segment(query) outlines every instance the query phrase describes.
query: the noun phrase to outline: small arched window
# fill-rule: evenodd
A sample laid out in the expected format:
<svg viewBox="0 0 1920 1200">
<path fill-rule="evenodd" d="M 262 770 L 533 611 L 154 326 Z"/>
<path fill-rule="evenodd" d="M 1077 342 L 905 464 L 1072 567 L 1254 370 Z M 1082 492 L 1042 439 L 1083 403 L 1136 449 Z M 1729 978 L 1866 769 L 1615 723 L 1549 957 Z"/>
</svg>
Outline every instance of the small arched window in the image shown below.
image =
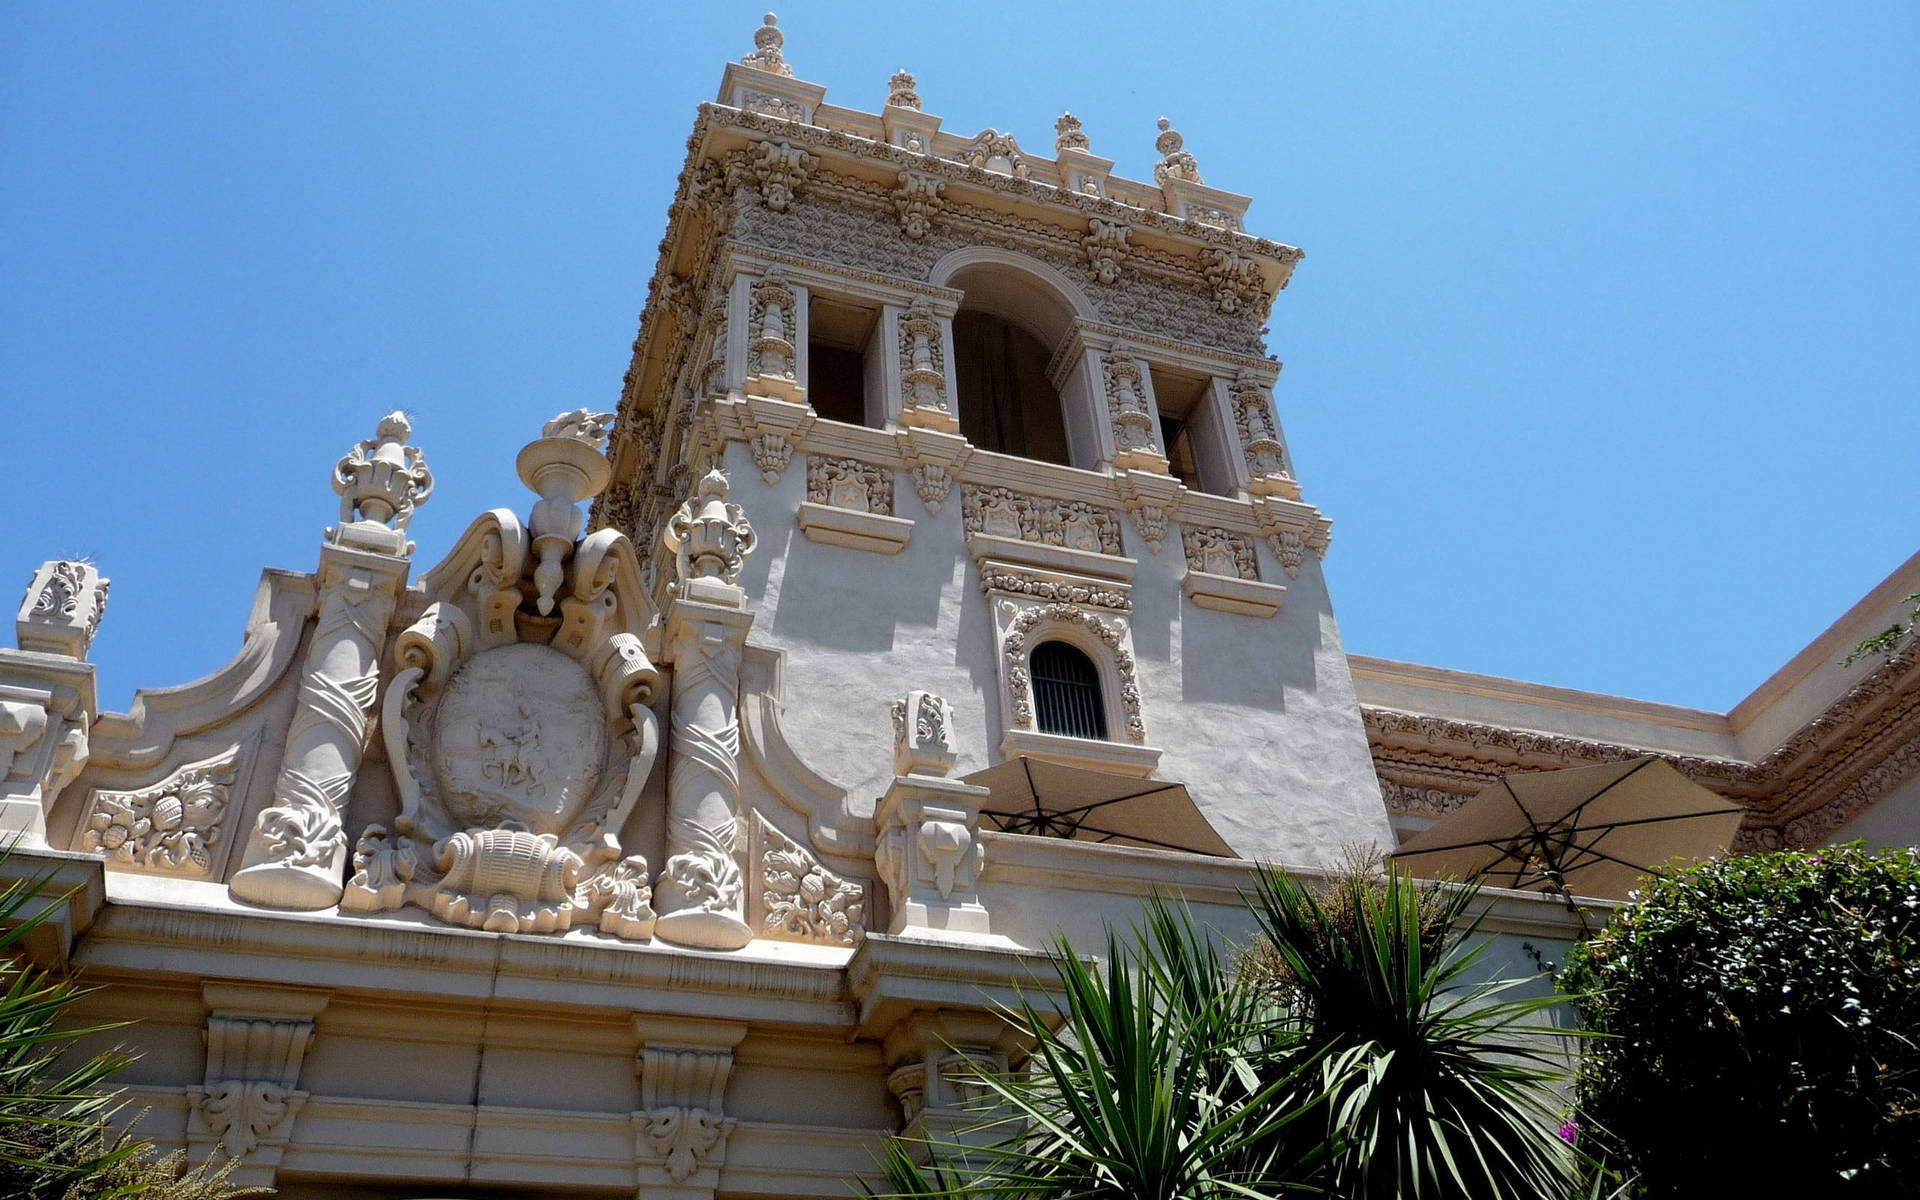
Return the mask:
<svg viewBox="0 0 1920 1200">
<path fill-rule="evenodd" d="M 1037 726 L 1042 732 L 1071 737 L 1106 740 L 1108 735 L 1105 706 L 1098 669 L 1085 653 L 1064 641 L 1046 641 L 1036 646 L 1029 657 Z"/>
</svg>

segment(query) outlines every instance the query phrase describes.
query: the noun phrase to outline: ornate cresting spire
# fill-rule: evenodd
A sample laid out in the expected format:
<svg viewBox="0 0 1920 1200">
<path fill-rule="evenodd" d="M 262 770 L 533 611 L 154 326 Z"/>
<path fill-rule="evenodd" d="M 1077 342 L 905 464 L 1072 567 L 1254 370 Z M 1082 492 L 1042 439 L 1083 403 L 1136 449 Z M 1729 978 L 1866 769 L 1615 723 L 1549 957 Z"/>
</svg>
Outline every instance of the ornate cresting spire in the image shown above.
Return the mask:
<svg viewBox="0 0 1920 1200">
<path fill-rule="evenodd" d="M 916 90 L 916 79 L 903 68 L 892 75 L 889 80 L 889 94 L 886 102 L 888 106 L 909 109 L 915 111 L 921 111 L 921 99 Z"/>
<path fill-rule="evenodd" d="M 789 77 L 793 75 L 792 69 L 785 61 L 782 54 L 784 35 L 777 25 L 777 16 L 773 13 L 766 13 L 763 25 L 754 33 L 755 51 L 741 58 L 743 64 L 776 74 Z"/>
<path fill-rule="evenodd" d="M 363 440 L 337 462 L 332 485 L 341 498 L 340 525 L 327 533 L 330 542 L 388 553 L 412 553 L 404 535 L 416 508 L 430 499 L 434 481 L 420 448 L 406 444 L 413 430 L 405 414 L 396 410 L 382 419 L 373 438 Z"/>
<path fill-rule="evenodd" d="M 332 484 L 342 499 L 340 526 L 328 532 L 317 571 L 317 609 L 301 672 L 297 706 L 290 723 L 272 796 L 257 816 L 230 887 L 234 899 L 253 904 L 299 910 L 328 908 L 341 900 L 346 850 L 341 814 L 364 754 L 370 711 L 377 695 L 380 651 L 399 595 L 404 589 L 413 547 L 404 534 L 415 508 L 429 497 L 433 483 L 420 450 L 405 443 L 412 430 L 404 415 L 394 412 L 381 421 L 376 437 L 361 442 L 335 465 Z"/>
<path fill-rule="evenodd" d="M 1062 114 L 1056 121 L 1056 153 L 1072 150 L 1090 151 L 1090 139 L 1084 130 L 1082 121 L 1069 111 Z"/>
<path fill-rule="evenodd" d="M 1169 120 L 1163 116 L 1158 122 L 1159 134 L 1155 143 L 1156 149 L 1163 155 L 1161 162 L 1155 166 L 1154 172 L 1156 183 L 1163 186 L 1171 180 L 1180 180 L 1197 184 L 1203 182 L 1195 157 L 1183 148 L 1184 140 L 1181 134 L 1171 129 Z"/>
</svg>

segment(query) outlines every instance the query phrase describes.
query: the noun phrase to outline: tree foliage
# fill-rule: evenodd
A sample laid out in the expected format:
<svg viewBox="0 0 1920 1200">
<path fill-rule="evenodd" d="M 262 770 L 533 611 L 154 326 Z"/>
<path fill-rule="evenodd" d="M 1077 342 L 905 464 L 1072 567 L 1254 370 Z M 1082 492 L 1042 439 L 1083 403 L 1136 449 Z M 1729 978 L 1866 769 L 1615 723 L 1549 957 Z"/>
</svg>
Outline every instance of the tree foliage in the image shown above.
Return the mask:
<svg viewBox="0 0 1920 1200">
<path fill-rule="evenodd" d="M 1920 861 L 1920 849 L 1871 854 L 1857 845 L 1807 853 L 1787 852 L 1714 862 L 1651 884 L 1607 929 L 1569 955 L 1561 984 L 1576 995 L 1583 1020 L 1598 1034 L 1582 1058 L 1580 1124 L 1615 1163 L 1638 1175 L 1638 1193 L 1650 1198 L 1708 1195 L 1920 1195 Z"/>
<path fill-rule="evenodd" d="M 1474 888 L 1423 888 L 1401 877 L 1361 868 L 1316 892 L 1278 871 L 1267 872 L 1250 907 L 1261 938 L 1231 955 L 1179 905 L 1155 899 L 1130 937 L 1110 935 L 1100 965 L 1090 965 L 1064 941 L 1053 956 L 1064 1020 L 1028 1005 L 1006 1015 L 1032 1051 L 1024 1072 L 978 1075 L 1006 1134 L 982 1147 L 959 1142 L 930 1144 L 931 1170 L 896 1145 L 883 1164 L 892 1195 L 991 1196 L 1015 1200 L 1219 1200 L 1317 1193 L 1367 1200 L 1378 1197 L 1532 1198 L 1563 1195 L 1571 1182 L 1571 1151 L 1559 1138 L 1552 1084 L 1560 1073 L 1524 1021 L 1552 1000 L 1502 1000 L 1502 985 L 1467 982 L 1480 952 L 1471 947 Z"/>
</svg>

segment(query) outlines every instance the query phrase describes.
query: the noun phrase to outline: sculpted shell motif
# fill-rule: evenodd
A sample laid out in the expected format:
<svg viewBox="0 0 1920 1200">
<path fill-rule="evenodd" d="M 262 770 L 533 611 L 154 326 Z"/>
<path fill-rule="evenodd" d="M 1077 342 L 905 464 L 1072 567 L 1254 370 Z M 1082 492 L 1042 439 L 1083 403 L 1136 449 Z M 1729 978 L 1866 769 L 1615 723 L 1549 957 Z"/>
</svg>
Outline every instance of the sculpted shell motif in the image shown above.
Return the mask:
<svg viewBox="0 0 1920 1200">
<path fill-rule="evenodd" d="M 576 660 L 546 645 L 517 642 L 485 651 L 464 664 L 449 682 L 434 719 L 433 769 L 446 809 L 468 827 L 517 827 L 539 834 L 562 834 L 599 786 L 606 754 L 607 725 L 593 681 Z"/>
</svg>

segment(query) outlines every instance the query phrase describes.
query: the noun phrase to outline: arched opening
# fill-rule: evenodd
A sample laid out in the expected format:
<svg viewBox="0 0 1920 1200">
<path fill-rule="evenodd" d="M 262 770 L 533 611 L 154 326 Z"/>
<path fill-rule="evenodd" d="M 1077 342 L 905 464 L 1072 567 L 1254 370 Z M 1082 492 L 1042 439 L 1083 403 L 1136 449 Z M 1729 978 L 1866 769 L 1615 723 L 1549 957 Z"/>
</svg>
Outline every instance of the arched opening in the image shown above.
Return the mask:
<svg viewBox="0 0 1920 1200">
<path fill-rule="evenodd" d="M 1041 732 L 1084 739 L 1106 740 L 1108 736 L 1105 705 L 1098 669 L 1088 656 L 1074 645 L 1060 641 L 1045 641 L 1034 647 L 1029 664 L 1034 700 L 1035 721 Z"/>
<path fill-rule="evenodd" d="M 962 434 L 981 449 L 1058 464 L 1074 464 L 1064 399 L 1049 371 L 1056 350 L 1070 334 L 1078 317 L 1075 300 L 1061 290 L 1071 285 L 1048 278 L 1045 264 L 1020 265 L 1008 260 L 1018 256 L 1000 254 L 962 261 L 950 271 L 936 270 L 937 281 L 964 293 L 953 324 L 957 413 Z"/>
<path fill-rule="evenodd" d="M 1065 465 L 1071 462 L 1060 396 L 1046 375 L 1052 351 L 1029 331 L 993 313 L 962 308 L 953 320 L 960 431 L 972 444 L 990 451 Z"/>
</svg>

